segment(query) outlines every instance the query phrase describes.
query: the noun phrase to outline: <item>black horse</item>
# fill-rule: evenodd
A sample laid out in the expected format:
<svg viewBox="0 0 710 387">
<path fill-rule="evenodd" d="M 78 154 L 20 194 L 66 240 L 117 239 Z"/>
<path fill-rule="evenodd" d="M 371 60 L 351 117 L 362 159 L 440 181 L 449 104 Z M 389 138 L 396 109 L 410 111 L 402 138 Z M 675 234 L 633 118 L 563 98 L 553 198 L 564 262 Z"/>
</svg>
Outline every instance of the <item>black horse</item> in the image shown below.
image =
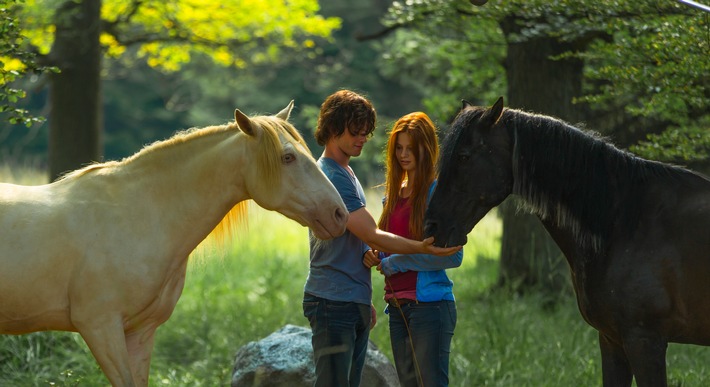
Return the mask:
<svg viewBox="0 0 710 387">
<path fill-rule="evenodd" d="M 491 108 L 474 107 L 465 102 L 442 146 L 438 185 L 432 197 L 426 216 L 426 233 L 442 245 L 461 245 L 466 243 L 466 236 L 485 214 L 512 193 L 520 196 L 528 209 L 537 215 L 567 258 L 579 309 L 584 319 L 599 332 L 604 386 L 630 386 L 634 376 L 638 386 L 666 386 L 666 351 L 668 342 L 710 345 L 710 180 L 690 170 L 640 158 L 618 149 L 597 135 L 583 131 L 557 119 L 504 108 L 501 97 Z"/>
</svg>

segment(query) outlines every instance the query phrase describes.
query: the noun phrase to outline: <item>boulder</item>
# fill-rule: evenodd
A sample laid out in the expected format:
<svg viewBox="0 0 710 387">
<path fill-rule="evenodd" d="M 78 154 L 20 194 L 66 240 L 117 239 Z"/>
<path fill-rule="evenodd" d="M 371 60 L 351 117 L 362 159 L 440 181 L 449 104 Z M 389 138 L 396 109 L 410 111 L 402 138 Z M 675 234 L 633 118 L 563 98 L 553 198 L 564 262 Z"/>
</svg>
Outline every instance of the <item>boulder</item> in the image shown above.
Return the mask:
<svg viewBox="0 0 710 387">
<path fill-rule="evenodd" d="M 248 343 L 239 349 L 236 354 L 232 377 L 231 387 L 312 387 L 315 378 L 310 329 L 289 324 L 261 340 Z M 363 372 L 361 385 L 369 387 L 395 387 L 399 385 L 395 368 L 386 356 L 378 350 L 374 343 L 369 341 L 366 362 Z"/>
</svg>

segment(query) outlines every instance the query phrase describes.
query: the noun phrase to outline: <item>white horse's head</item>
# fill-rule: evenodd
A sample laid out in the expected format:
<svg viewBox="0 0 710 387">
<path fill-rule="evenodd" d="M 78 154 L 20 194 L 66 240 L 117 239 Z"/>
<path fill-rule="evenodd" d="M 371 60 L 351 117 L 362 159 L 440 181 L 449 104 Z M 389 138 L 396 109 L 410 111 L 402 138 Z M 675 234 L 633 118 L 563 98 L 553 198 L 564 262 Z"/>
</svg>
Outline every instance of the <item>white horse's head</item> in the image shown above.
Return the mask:
<svg viewBox="0 0 710 387">
<path fill-rule="evenodd" d="M 245 184 L 250 197 L 260 206 L 280 213 L 311 229 L 318 239 L 330 239 L 344 234 L 348 216 L 348 212 L 338 192 L 317 165 L 310 151 L 298 131 L 287 121 L 294 104 L 292 100 L 287 107 L 274 116 L 266 116 L 248 117 L 238 109 L 234 110 L 236 123 L 243 132 L 257 141 L 258 146 L 253 147 L 251 166 L 245 169 Z"/>
</svg>

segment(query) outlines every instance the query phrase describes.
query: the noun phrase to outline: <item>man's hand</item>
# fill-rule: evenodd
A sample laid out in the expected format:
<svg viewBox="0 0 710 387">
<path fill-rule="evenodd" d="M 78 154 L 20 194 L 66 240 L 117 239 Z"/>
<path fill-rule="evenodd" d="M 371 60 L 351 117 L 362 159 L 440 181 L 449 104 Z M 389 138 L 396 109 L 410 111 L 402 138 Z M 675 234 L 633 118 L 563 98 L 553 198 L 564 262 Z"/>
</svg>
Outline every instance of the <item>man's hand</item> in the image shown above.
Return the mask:
<svg viewBox="0 0 710 387">
<path fill-rule="evenodd" d="M 433 245 L 434 241 L 434 237 L 430 237 L 423 240 L 422 243 L 423 253 L 438 256 L 448 256 L 453 254 L 460 250 L 463 246 L 445 247 L 437 247 Z"/>
<path fill-rule="evenodd" d="M 379 253 L 377 250 L 373 250 L 371 249 L 366 252 L 363 256 L 363 263 L 367 268 L 371 268 L 380 264 L 380 260 L 378 257 Z"/>
</svg>

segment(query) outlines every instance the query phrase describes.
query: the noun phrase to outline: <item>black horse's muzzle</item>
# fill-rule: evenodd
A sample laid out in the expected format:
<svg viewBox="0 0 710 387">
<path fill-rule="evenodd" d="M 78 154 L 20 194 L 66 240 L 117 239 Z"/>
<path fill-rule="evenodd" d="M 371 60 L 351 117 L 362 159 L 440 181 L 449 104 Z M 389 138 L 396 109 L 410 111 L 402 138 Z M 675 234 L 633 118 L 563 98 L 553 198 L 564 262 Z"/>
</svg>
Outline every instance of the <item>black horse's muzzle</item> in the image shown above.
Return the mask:
<svg viewBox="0 0 710 387">
<path fill-rule="evenodd" d="M 434 220 L 427 220 L 425 224 L 424 231 L 425 237 L 434 237 L 434 245 L 438 247 L 442 247 L 463 246 L 467 241 L 467 236 L 459 231 L 461 229 L 452 224 L 448 228 L 444 227 L 445 228 L 440 227 L 438 222 Z"/>
</svg>

